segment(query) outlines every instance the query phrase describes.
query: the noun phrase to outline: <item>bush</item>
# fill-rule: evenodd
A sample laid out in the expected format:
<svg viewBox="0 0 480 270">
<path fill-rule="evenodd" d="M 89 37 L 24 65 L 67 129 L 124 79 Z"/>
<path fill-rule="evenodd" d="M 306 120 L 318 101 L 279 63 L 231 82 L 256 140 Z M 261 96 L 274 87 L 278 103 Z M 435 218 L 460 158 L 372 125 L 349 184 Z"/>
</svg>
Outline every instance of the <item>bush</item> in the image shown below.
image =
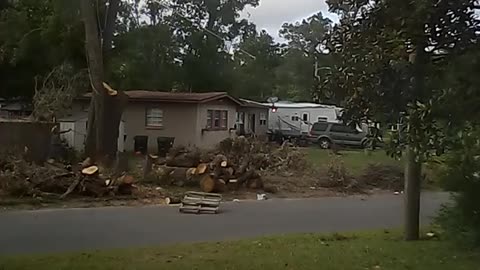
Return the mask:
<svg viewBox="0 0 480 270">
<path fill-rule="evenodd" d="M 459 143 L 455 146 L 455 150 L 451 152 L 446 156 L 445 163 L 442 170 L 440 182 L 443 187 L 449 191 L 454 192 L 454 200 L 452 204 L 445 206 L 438 218 L 438 222 L 448 233 L 448 235 L 466 242 L 480 246 L 480 138 L 480 130 L 475 130 L 471 129 L 463 132 L 459 136 Z"/>
</svg>

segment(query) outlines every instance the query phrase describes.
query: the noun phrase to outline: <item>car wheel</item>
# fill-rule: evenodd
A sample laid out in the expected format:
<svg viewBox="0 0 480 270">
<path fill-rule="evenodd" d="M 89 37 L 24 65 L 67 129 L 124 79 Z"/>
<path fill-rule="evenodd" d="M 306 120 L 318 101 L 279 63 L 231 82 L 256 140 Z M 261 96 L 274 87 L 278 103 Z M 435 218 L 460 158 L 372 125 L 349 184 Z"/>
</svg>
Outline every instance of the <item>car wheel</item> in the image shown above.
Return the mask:
<svg viewBox="0 0 480 270">
<path fill-rule="evenodd" d="M 320 148 L 325 149 L 329 149 L 331 147 L 331 143 L 329 139 L 325 138 L 323 138 L 319 140 L 319 144 Z"/>
</svg>

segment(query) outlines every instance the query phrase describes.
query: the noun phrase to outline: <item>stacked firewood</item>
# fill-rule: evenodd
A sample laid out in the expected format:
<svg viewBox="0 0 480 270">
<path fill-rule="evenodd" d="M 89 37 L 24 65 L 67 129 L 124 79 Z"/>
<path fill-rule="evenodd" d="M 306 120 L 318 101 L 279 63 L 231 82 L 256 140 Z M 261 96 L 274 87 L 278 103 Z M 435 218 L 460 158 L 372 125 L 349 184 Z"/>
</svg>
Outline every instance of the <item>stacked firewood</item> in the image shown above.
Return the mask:
<svg viewBox="0 0 480 270">
<path fill-rule="evenodd" d="M 264 185 L 261 175 L 267 173 L 276 173 L 286 171 L 299 171 L 305 169 L 305 160 L 301 152 L 287 145 L 276 147 L 264 142 L 243 137 L 228 139 L 220 143 L 217 148 L 211 151 L 202 151 L 196 148 L 177 147 L 171 150 L 166 159 L 159 159 L 155 156 L 147 156 L 145 172 L 145 177 L 154 173 L 161 184 L 172 185 L 182 187 L 199 187 L 204 192 L 210 193 L 212 192 L 219 193 L 229 190 L 236 190 L 244 187 L 250 189 L 263 189 Z"/>
<path fill-rule="evenodd" d="M 236 190 L 243 186 L 254 189 L 259 189 L 263 188 L 263 183 L 259 173 L 254 170 L 250 170 L 248 164 L 231 162 L 226 156 L 215 151 L 201 151 L 195 148 L 178 147 L 171 150 L 166 159 L 162 159 L 155 156 L 149 155 L 146 158 L 144 172 L 144 177 L 151 177 L 152 173 L 157 178 L 159 183 L 181 187 L 199 187 L 203 192 L 212 193 L 221 193 L 227 190 Z"/>
</svg>

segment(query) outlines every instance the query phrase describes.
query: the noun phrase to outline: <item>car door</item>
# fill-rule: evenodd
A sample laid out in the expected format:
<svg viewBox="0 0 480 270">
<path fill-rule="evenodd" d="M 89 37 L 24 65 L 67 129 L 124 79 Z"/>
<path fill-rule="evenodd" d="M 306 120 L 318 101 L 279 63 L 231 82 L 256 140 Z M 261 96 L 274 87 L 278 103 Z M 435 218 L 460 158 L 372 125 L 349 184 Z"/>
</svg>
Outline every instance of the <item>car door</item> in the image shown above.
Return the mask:
<svg viewBox="0 0 480 270">
<path fill-rule="evenodd" d="M 349 135 L 347 131 L 347 129 L 348 127 L 342 124 L 332 124 L 331 128 L 330 126 L 329 134 L 330 138 L 335 142 L 333 143 L 342 144 L 347 144 L 349 140 Z"/>
</svg>

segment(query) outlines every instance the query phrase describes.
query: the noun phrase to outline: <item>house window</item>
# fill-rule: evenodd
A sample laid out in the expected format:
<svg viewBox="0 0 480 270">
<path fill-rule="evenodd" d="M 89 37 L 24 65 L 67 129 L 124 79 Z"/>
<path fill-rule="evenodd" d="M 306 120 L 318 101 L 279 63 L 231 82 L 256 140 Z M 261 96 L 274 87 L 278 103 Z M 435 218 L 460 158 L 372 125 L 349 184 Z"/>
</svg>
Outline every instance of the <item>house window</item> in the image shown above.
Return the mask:
<svg viewBox="0 0 480 270">
<path fill-rule="evenodd" d="M 220 110 L 208 110 L 207 113 L 207 129 L 220 129 L 224 130 L 227 129 L 228 123 L 228 111 Z"/>
<path fill-rule="evenodd" d="M 163 128 L 163 110 L 162 110 L 158 108 L 147 108 L 146 113 L 146 126 L 149 127 L 159 128 Z"/>
<path fill-rule="evenodd" d="M 266 113 L 260 113 L 260 125 L 267 125 L 267 117 Z"/>
</svg>

